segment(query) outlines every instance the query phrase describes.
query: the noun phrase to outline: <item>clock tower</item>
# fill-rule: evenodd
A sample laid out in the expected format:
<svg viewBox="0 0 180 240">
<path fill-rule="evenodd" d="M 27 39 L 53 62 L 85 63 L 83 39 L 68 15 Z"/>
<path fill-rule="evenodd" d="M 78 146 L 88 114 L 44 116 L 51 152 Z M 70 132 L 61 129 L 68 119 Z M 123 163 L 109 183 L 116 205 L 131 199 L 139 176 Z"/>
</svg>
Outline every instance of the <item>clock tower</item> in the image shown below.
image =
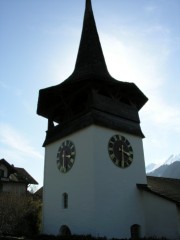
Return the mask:
<svg viewBox="0 0 180 240">
<path fill-rule="evenodd" d="M 121 238 L 130 238 L 130 229 L 134 226 L 138 226 L 142 234 L 145 232 L 145 221 L 143 212 L 141 195 L 136 186 L 137 183 L 146 184 L 146 178 L 142 140 L 144 136 L 141 130 L 138 112 L 146 102 L 147 98 L 134 83 L 118 81 L 109 74 L 104 57 L 98 34 L 90 0 L 86 0 L 84 19 L 80 43 L 74 71 L 69 77 L 60 84 L 39 91 L 39 95 L 37 113 L 48 119 L 48 127 L 44 143 L 45 151 L 44 181 L 43 196 L 43 233 L 50 234 L 91 234 L 95 236 L 101 236 Z"/>
</svg>

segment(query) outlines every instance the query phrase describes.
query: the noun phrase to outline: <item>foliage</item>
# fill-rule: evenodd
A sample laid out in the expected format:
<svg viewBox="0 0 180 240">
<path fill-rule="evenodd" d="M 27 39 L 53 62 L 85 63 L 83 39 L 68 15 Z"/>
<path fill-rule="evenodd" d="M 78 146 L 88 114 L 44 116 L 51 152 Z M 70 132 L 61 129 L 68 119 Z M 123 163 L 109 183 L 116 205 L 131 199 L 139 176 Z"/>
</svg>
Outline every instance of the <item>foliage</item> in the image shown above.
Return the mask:
<svg viewBox="0 0 180 240">
<path fill-rule="evenodd" d="M 41 235 L 37 236 L 30 240 L 107 240 L 107 238 L 105 237 L 94 237 L 90 235 L 77 235 L 65 236 L 61 236 L 45 235 Z M 141 238 L 137 240 L 168 240 L 165 238 L 150 237 L 148 238 Z M 110 240 L 129 240 L 127 239 L 118 239 L 113 238 L 113 239 Z"/>
<path fill-rule="evenodd" d="M 33 200 L 31 196 L 20 196 L 15 194 L 9 193 L 1 193 L 0 196 L 0 234 L 7 235 L 22 236 L 33 235 L 31 234 L 37 235 L 39 231 L 40 221 L 40 217 L 39 219 L 40 214 L 41 206 L 40 202 L 37 200 Z"/>
<path fill-rule="evenodd" d="M 29 238 L 24 238 L 24 240 L 107 240 L 107 238 L 105 237 L 94 237 L 90 235 L 77 235 L 65 236 L 61 236 L 45 235 L 40 235 L 35 237 Z M 151 237 L 147 238 L 141 238 L 137 240 L 168 240 L 165 238 L 158 238 L 154 237 Z M 1 240 L 16 240 L 13 238 L 1 238 Z M 113 239 L 110 240 L 128 240 L 128 239 L 118 239 L 113 238 Z M 132 240 L 130 238 L 129 240 Z"/>
<path fill-rule="evenodd" d="M 107 240 L 107 238 L 105 237 L 94 237 L 90 235 L 75 235 L 61 236 L 45 235 L 41 235 L 37 237 L 36 236 L 35 240 L 97 240 L 95 239 L 102 240 Z"/>
</svg>

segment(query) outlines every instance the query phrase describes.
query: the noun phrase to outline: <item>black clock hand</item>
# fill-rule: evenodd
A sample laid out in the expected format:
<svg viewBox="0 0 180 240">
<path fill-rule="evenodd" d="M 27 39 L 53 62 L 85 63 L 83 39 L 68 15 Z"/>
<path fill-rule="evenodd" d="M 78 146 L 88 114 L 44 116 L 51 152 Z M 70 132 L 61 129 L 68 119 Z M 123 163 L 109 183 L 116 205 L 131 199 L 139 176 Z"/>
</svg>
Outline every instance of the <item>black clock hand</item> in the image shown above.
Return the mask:
<svg viewBox="0 0 180 240">
<path fill-rule="evenodd" d="M 124 155 L 123 144 L 122 147 L 122 152 L 121 150 L 122 154 L 122 158 L 121 167 L 124 167 Z"/>
<path fill-rule="evenodd" d="M 123 151 L 125 155 L 126 154 L 127 156 L 131 156 L 129 155 L 131 154 L 125 151 Z"/>
<path fill-rule="evenodd" d="M 63 170 L 64 168 L 65 156 L 65 152 L 64 149 L 62 154 L 63 164 Z"/>
<path fill-rule="evenodd" d="M 119 151 L 121 151 L 128 156 L 130 156 L 130 153 L 125 151 L 124 152 L 123 144 L 122 146 L 122 150 L 120 147 Z"/>
</svg>

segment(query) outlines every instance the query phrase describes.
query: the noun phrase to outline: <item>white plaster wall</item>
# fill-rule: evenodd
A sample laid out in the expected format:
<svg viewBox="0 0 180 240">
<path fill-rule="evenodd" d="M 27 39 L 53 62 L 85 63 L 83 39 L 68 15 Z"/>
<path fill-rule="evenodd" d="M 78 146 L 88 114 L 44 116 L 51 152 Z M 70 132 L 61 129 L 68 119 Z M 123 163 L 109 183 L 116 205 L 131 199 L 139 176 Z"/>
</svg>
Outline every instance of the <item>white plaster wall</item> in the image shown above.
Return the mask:
<svg viewBox="0 0 180 240">
<path fill-rule="evenodd" d="M 134 160 L 130 167 L 126 169 L 121 169 L 114 165 L 111 160 L 108 153 L 108 142 L 112 135 L 121 133 L 106 128 L 95 126 L 91 126 L 64 138 L 46 147 L 45 154 L 44 186 L 43 232 L 50 234 L 57 234 L 61 225 L 66 225 L 71 229 L 72 233 L 79 234 L 90 234 L 111 237 L 130 238 L 130 227 L 133 223 L 141 225 L 142 233 L 144 233 L 144 219 L 141 199 L 140 194 L 136 187 L 136 183 L 146 183 L 143 149 L 142 143 L 142 139 L 137 137 L 122 133 L 129 141 L 133 147 L 134 155 Z M 68 139 L 74 142 L 76 149 L 76 157 L 74 165 L 68 173 L 64 174 L 59 171 L 56 164 L 56 157 L 58 149 L 62 142 Z M 69 196 L 69 205 L 68 209 L 62 209 L 62 193 L 67 192 Z"/>
<path fill-rule="evenodd" d="M 81 233 L 87 234 L 92 231 L 92 222 L 94 206 L 93 207 L 94 201 L 94 187 L 93 157 L 93 140 L 92 136 L 93 130 L 91 127 L 78 132 L 66 137 L 46 147 L 45 158 L 44 190 L 44 208 L 43 213 L 44 217 L 43 224 L 43 230 L 45 233 L 58 234 L 59 229 L 62 225 L 66 225 L 70 228 L 73 233 Z M 58 149 L 62 142 L 67 139 L 72 140 L 75 145 L 76 151 L 76 155 L 75 162 L 73 166 L 70 171 L 64 174 L 59 171 L 56 164 L 56 157 Z M 68 193 L 69 198 L 68 209 L 63 209 L 62 204 L 62 195 L 64 192 Z"/>
<path fill-rule="evenodd" d="M 94 129 L 94 158 L 96 162 L 95 165 L 95 196 L 96 208 L 95 212 L 96 224 L 96 233 L 100 235 L 104 235 L 108 237 L 126 238 L 130 238 L 130 226 L 134 224 L 140 224 L 142 233 L 144 230 L 144 219 L 142 205 L 140 196 L 135 183 L 146 183 L 146 179 L 145 170 L 143 148 L 142 143 L 142 139 L 138 137 L 104 128 L 95 126 Z M 128 167 L 123 169 L 116 166 L 111 160 L 108 153 L 108 143 L 110 138 L 116 134 L 120 134 L 127 138 L 132 146 L 134 155 L 132 164 Z"/>
<path fill-rule="evenodd" d="M 143 192 L 142 194 L 143 200 L 146 219 L 146 236 L 167 237 L 165 238 L 172 239 L 178 239 L 180 238 L 180 234 L 179 230 L 180 226 L 180 218 L 176 204 L 160 197 L 147 192 Z"/>
</svg>

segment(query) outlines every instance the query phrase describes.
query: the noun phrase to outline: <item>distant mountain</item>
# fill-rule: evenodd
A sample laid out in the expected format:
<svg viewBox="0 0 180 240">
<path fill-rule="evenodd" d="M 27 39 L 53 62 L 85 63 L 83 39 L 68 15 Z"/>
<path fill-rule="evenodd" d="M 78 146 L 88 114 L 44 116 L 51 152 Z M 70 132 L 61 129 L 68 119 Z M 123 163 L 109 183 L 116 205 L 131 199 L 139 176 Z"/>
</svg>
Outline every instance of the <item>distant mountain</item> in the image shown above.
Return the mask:
<svg viewBox="0 0 180 240">
<path fill-rule="evenodd" d="M 152 171 L 146 174 L 149 176 L 153 176 L 162 177 L 164 173 L 168 167 L 170 165 L 161 165 L 161 166 Z"/>
<path fill-rule="evenodd" d="M 164 172 L 163 175 L 163 177 L 166 177 L 173 178 L 171 177 L 175 178 L 179 178 L 180 180 L 180 161 L 175 161 L 177 162 L 174 162 L 170 165 L 169 166 Z"/>
<path fill-rule="evenodd" d="M 160 166 L 155 164 L 149 164 L 146 168 L 146 172 L 148 176 L 154 176 L 163 177 L 172 178 L 176 178 L 180 179 L 180 154 L 178 155 L 172 155 L 161 165 Z"/>
<path fill-rule="evenodd" d="M 164 162 L 165 166 L 166 164 L 169 165 L 177 161 L 180 161 L 180 154 L 176 155 L 172 155 Z"/>
<path fill-rule="evenodd" d="M 153 163 L 150 163 L 150 164 L 146 166 L 146 173 L 152 172 L 155 168 L 156 169 L 157 164 Z"/>
</svg>

